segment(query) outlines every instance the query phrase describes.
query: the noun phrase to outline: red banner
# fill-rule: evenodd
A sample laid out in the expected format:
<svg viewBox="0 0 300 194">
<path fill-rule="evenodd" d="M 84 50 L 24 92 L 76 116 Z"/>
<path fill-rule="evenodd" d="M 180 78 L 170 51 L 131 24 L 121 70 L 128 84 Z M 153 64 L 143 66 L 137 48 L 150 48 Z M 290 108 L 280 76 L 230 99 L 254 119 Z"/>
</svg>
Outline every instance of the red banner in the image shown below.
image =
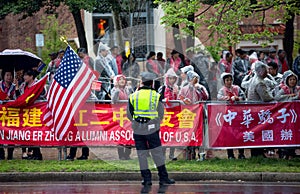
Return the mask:
<svg viewBox="0 0 300 194">
<path fill-rule="evenodd" d="M 256 147 L 267 147 L 286 146 L 290 147 L 295 146 L 299 146 L 300 142 L 300 122 L 298 116 L 300 112 L 300 102 L 287 102 L 283 103 L 255 104 L 207 104 L 208 112 L 208 123 L 209 147 L 214 148 L 230 148 L 241 147 L 245 148 Z"/>
<path fill-rule="evenodd" d="M 133 134 L 131 127 L 131 123 L 126 116 L 126 104 L 104 104 L 86 103 L 79 113 L 76 117 L 74 126 L 70 128 L 67 137 L 61 141 L 56 138 L 54 132 L 49 129 L 43 122 L 43 117 L 46 110 L 46 102 L 42 102 L 23 108 L 13 108 L 2 105 L 0 111 L 0 120 L 2 124 L 0 130 L 0 144 L 16 145 L 60 146 L 99 146 L 122 145 L 134 145 Z M 203 133 L 203 105 L 199 105 L 179 106 L 165 110 L 164 118 L 161 124 L 160 134 L 163 145 L 168 146 L 201 146 Z"/>
</svg>

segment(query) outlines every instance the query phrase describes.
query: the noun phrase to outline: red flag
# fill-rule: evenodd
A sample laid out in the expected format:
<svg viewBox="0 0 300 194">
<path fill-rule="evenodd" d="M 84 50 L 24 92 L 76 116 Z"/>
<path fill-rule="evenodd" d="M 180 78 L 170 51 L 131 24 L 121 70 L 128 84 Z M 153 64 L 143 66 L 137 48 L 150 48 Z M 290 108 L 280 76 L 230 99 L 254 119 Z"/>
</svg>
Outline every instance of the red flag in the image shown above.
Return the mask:
<svg viewBox="0 0 300 194">
<path fill-rule="evenodd" d="M 51 125 L 54 130 L 56 135 L 59 139 L 63 139 L 67 134 L 68 130 L 73 123 L 73 118 L 78 112 L 89 96 L 91 92 L 91 86 L 92 82 L 96 77 L 93 73 L 91 69 L 84 63 L 82 61 L 69 45 L 66 50 L 63 58 L 51 84 L 47 97 L 49 111 L 52 113 L 45 113 L 44 120 L 48 126 Z"/>
<path fill-rule="evenodd" d="M 100 81 L 94 80 L 92 83 L 92 88 L 91 89 L 96 91 L 100 91 L 101 89 L 102 82 Z"/>
<path fill-rule="evenodd" d="M 1 101 L 6 100 L 7 96 L 8 97 L 6 93 L 4 93 L 0 88 L 0 100 L 3 100 Z"/>
<path fill-rule="evenodd" d="M 25 94 L 20 95 L 15 101 L 11 101 L 5 104 L 5 106 L 14 107 L 24 107 L 33 104 L 34 102 L 40 95 L 44 90 L 45 89 L 44 87 L 47 82 L 49 74 L 48 73 L 35 83 L 29 88 L 23 93 Z"/>
</svg>

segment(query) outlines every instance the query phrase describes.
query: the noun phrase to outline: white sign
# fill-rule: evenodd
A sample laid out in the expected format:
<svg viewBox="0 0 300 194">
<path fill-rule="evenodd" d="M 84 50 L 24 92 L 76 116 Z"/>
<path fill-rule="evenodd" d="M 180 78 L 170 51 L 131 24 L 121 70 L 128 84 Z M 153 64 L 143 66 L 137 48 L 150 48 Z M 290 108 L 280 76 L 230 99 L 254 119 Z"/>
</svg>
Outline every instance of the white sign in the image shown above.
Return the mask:
<svg viewBox="0 0 300 194">
<path fill-rule="evenodd" d="M 36 34 L 36 47 L 43 47 L 44 45 L 44 35 L 42 34 Z"/>
</svg>

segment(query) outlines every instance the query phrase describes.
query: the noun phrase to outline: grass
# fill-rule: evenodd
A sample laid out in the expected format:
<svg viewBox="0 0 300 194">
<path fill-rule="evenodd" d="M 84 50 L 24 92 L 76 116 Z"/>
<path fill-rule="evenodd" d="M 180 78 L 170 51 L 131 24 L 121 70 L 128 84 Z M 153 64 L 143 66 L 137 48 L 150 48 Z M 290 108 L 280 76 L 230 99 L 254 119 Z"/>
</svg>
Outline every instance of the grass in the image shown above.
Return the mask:
<svg viewBox="0 0 300 194">
<path fill-rule="evenodd" d="M 167 168 L 169 172 L 288 172 L 295 172 L 300 173 L 300 158 L 296 158 L 289 160 L 270 158 L 253 158 L 242 160 L 232 160 L 216 158 L 199 162 L 195 161 L 188 161 L 184 160 L 172 161 L 167 161 Z M 25 160 L 20 160 L 0 161 L 0 173 L 7 172 L 139 172 L 139 165 L 137 159 L 133 160 L 125 161 L 112 160 L 112 161 L 93 160 L 79 161 L 81 160 L 69 161 L 45 160 L 41 161 Z M 149 160 L 149 166 L 153 171 L 155 168 L 152 160 Z"/>
</svg>

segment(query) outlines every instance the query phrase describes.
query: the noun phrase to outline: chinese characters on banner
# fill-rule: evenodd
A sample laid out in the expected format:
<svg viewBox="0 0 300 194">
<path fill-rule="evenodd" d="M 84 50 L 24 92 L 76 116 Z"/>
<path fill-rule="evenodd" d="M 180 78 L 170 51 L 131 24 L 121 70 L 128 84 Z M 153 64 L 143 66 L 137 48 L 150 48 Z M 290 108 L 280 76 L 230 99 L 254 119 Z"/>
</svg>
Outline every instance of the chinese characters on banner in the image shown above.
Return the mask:
<svg viewBox="0 0 300 194">
<path fill-rule="evenodd" d="M 300 102 L 286 102 L 284 103 L 256 104 L 210 104 L 207 105 L 208 111 L 209 147 L 215 148 L 234 147 L 267 147 L 280 145 L 281 146 L 295 146 L 300 144 L 300 122 L 298 116 L 300 109 Z"/>
<path fill-rule="evenodd" d="M 46 102 L 41 102 L 25 108 L 13 108 L 4 106 L 0 106 L 0 119 L 1 123 L 0 134 L 0 144 L 19 145 L 59 146 L 101 146 L 118 145 L 122 144 L 127 145 L 134 145 L 133 134 L 131 127 L 131 123 L 126 116 L 126 104 L 104 104 L 86 103 L 80 110 L 78 115 L 74 118 L 75 124 L 68 130 L 66 139 L 58 140 L 55 135 L 54 131 L 47 127 L 43 121 L 43 117 L 46 112 Z M 203 105 L 192 105 L 190 106 L 179 106 L 165 110 L 164 118 L 161 124 L 160 134 L 163 145 L 168 146 L 201 146 L 203 133 Z"/>
</svg>

